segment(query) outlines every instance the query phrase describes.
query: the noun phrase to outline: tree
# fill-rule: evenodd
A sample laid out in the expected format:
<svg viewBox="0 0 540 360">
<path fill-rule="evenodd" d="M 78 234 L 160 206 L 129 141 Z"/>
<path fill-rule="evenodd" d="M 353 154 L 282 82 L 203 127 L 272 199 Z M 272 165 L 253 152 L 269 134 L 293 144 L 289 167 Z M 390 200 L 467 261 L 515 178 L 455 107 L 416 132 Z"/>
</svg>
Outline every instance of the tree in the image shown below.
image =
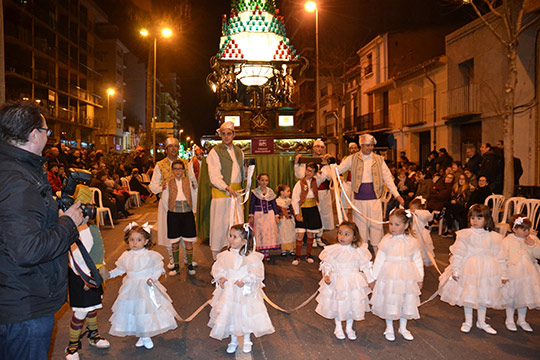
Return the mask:
<svg viewBox="0 0 540 360">
<path fill-rule="evenodd" d="M 503 122 L 504 156 L 505 162 L 503 195 L 507 198 L 511 197 L 514 192 L 514 117 L 516 105 L 515 100 L 515 93 L 517 82 L 517 50 L 520 36 L 525 30 L 539 21 L 540 14 L 532 12 L 532 0 L 461 0 L 463 4 L 469 4 L 479 18 L 503 46 L 506 52 L 506 70 L 503 95 L 503 106 L 501 115 Z M 497 27 L 493 24 L 497 21 L 502 25 Z"/>
</svg>

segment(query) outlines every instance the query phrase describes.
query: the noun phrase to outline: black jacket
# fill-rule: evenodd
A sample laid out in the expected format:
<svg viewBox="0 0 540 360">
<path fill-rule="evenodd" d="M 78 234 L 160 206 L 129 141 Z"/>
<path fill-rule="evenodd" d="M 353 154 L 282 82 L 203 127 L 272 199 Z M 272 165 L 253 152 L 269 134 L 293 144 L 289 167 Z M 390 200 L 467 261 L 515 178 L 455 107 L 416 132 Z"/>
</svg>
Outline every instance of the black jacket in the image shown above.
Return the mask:
<svg viewBox="0 0 540 360">
<path fill-rule="evenodd" d="M 52 192 L 42 167 L 46 158 L 4 143 L 0 143 L 0 324 L 16 323 L 54 314 L 65 302 L 67 295 L 68 248 L 78 236 L 77 228 L 71 218 L 64 216 L 58 217 L 58 207 L 52 196 Z"/>
</svg>

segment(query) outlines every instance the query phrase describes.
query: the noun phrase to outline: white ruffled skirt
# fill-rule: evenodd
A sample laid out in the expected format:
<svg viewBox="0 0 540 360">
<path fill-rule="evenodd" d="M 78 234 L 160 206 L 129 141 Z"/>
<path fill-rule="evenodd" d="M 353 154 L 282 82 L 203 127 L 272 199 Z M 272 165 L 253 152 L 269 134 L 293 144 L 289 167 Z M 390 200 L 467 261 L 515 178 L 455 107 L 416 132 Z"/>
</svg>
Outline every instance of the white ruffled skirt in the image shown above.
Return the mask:
<svg viewBox="0 0 540 360">
<path fill-rule="evenodd" d="M 524 260 L 525 261 L 520 261 L 513 265 L 508 267 L 507 272 L 507 276 L 509 280 L 502 288 L 502 295 L 504 307 L 537 309 L 540 308 L 540 265 L 531 263 L 530 261 Z"/>
</svg>

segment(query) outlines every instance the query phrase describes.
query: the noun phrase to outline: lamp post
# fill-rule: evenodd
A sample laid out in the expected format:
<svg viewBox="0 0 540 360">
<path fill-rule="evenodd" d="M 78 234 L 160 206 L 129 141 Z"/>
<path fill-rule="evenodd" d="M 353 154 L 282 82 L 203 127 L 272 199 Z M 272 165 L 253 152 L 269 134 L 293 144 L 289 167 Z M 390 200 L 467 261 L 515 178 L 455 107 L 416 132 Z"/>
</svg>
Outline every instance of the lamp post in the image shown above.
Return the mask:
<svg viewBox="0 0 540 360">
<path fill-rule="evenodd" d="M 316 56 L 316 126 L 317 132 L 319 132 L 320 120 L 320 100 L 319 67 L 319 39 L 318 12 L 318 8 L 316 3 L 312 1 L 308 1 L 305 5 L 306 11 L 311 12 L 315 12 L 316 44 L 315 48 Z"/>
<path fill-rule="evenodd" d="M 185 130 L 181 129 L 179 131 L 179 142 L 181 145 L 181 140 L 182 134 L 184 131 Z"/>
<path fill-rule="evenodd" d="M 152 105 L 152 140 L 153 160 L 155 163 L 156 157 L 156 151 L 155 147 L 156 141 L 156 134 L 155 123 L 157 119 L 156 112 L 156 100 L 157 66 L 157 36 L 154 35 L 153 46 L 153 82 Z M 168 38 L 172 36 L 172 30 L 166 27 L 161 29 L 160 33 L 163 38 Z M 140 33 L 144 38 L 150 35 L 149 31 L 146 29 L 141 29 Z"/>
<path fill-rule="evenodd" d="M 107 130 L 105 134 L 106 137 L 107 151 L 109 147 L 109 142 L 108 131 L 110 124 L 110 96 L 112 96 L 115 94 L 115 90 L 113 88 L 109 88 L 106 90 L 107 96 L 107 112 L 106 116 Z"/>
</svg>

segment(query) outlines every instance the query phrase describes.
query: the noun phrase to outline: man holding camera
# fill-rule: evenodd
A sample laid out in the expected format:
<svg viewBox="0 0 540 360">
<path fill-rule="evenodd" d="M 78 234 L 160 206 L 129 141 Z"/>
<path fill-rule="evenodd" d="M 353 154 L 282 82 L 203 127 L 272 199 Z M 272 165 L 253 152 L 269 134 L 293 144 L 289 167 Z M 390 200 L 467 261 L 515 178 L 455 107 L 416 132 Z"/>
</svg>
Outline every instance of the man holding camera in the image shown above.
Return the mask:
<svg viewBox="0 0 540 360">
<path fill-rule="evenodd" d="M 48 159 L 41 156 L 50 132 L 45 119 L 36 105 L 26 102 L 4 104 L 0 109 L 0 185 L 0 238 L 0 359 L 47 359 L 54 322 L 54 313 L 66 302 L 67 292 L 68 248 L 78 237 L 77 227 L 84 220 L 79 201 L 60 215 L 57 203 L 52 196 L 52 191 L 42 166 Z"/>
</svg>

